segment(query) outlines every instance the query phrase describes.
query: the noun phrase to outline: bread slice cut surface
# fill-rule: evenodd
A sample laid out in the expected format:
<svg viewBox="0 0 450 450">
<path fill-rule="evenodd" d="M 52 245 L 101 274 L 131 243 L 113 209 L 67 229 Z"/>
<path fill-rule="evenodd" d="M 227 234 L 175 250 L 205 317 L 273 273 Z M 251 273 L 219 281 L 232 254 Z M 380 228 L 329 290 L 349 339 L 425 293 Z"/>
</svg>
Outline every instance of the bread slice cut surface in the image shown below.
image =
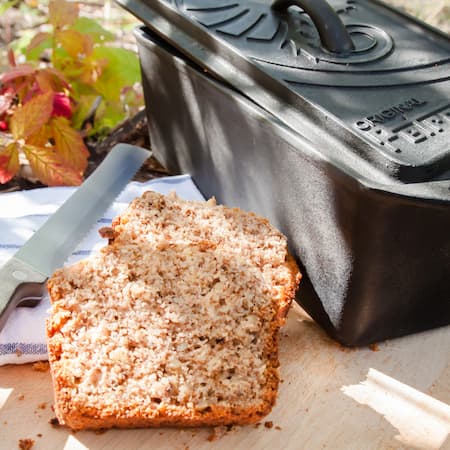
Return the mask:
<svg viewBox="0 0 450 450">
<path fill-rule="evenodd" d="M 60 422 L 74 429 L 121 427 L 226 425 L 254 423 L 270 412 L 276 398 L 278 383 L 278 334 L 300 278 L 297 266 L 288 253 L 285 238 L 265 220 L 253 214 L 216 205 L 212 202 L 189 202 L 151 192 L 133 202 L 124 214 L 114 222 L 109 244 L 94 256 L 56 272 L 48 282 L 52 307 L 47 326 L 49 356 L 55 392 L 55 412 Z"/>
</svg>

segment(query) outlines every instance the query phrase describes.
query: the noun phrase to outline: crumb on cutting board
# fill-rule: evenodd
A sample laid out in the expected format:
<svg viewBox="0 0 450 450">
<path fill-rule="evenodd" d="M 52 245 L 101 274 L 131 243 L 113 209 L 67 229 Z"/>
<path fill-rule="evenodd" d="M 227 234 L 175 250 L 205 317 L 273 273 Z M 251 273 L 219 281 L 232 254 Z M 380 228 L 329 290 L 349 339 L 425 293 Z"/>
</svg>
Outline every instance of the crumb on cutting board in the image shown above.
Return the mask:
<svg viewBox="0 0 450 450">
<path fill-rule="evenodd" d="M 94 432 L 96 435 L 100 435 L 105 433 L 109 430 L 105 428 L 100 428 L 102 429 L 98 429 L 94 430 Z"/>
<path fill-rule="evenodd" d="M 226 434 L 227 430 L 228 429 L 224 426 L 218 426 L 213 428 L 211 433 L 208 435 L 207 440 L 211 442 L 216 440 L 220 438 Z"/>
<path fill-rule="evenodd" d="M 60 425 L 60 424 L 57 418 L 55 417 L 54 417 L 50 419 L 48 423 L 54 427 L 56 427 Z"/>
<path fill-rule="evenodd" d="M 32 370 L 40 372 L 47 372 L 49 369 L 49 365 L 48 361 L 39 361 L 32 364 Z"/>
<path fill-rule="evenodd" d="M 19 449 L 22 450 L 31 450 L 34 445 L 35 441 L 33 439 L 27 438 L 23 438 L 25 439 L 19 439 L 18 446 Z"/>
<path fill-rule="evenodd" d="M 227 434 L 233 433 L 240 429 L 240 425 L 224 425 L 222 426 L 217 426 L 213 428 L 211 433 L 208 435 L 207 440 L 211 442 L 220 438 L 221 438 Z"/>
<path fill-rule="evenodd" d="M 369 345 L 369 349 L 374 352 L 378 352 L 380 350 L 379 345 L 380 344 L 374 343 L 373 343 Z"/>
<path fill-rule="evenodd" d="M 238 427 L 233 425 L 230 425 L 226 426 L 218 426 L 213 428 L 211 433 L 208 435 L 207 440 L 211 442 L 223 437 L 223 435 L 224 437 L 227 433 L 237 431 Z"/>
</svg>

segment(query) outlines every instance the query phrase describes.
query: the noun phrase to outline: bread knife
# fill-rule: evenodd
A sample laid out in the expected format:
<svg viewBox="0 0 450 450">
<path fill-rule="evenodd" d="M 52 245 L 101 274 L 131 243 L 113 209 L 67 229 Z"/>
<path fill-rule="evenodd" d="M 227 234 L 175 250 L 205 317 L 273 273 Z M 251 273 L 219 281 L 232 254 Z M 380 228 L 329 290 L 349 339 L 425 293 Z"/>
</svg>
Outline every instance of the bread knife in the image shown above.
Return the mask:
<svg viewBox="0 0 450 450">
<path fill-rule="evenodd" d="M 9 316 L 16 306 L 34 306 L 44 297 L 46 290 L 46 281 L 57 268 L 61 267 L 80 241 L 102 215 L 149 156 L 151 152 L 142 148 L 126 144 L 117 144 L 93 173 L 82 184 L 9 260 L 0 269 L 0 330 L 3 328 Z"/>
</svg>

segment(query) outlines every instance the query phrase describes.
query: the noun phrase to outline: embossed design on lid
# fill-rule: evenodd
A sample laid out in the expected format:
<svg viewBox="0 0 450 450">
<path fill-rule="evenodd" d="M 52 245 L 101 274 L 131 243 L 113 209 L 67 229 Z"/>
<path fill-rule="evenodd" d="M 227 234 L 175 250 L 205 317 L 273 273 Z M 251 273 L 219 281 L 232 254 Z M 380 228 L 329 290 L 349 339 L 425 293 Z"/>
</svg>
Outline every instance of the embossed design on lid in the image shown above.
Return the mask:
<svg viewBox="0 0 450 450">
<path fill-rule="evenodd" d="M 334 2 L 333 7 L 338 14 L 350 21 L 346 26 L 355 46 L 354 50 L 348 55 L 340 55 L 329 52 L 322 46 L 316 27 L 307 13 L 299 8 L 290 8 L 288 13 L 282 14 L 271 10 L 270 3 L 266 1 L 212 0 L 186 0 L 177 2 L 178 7 L 182 9 L 186 14 L 225 39 L 234 42 L 240 39 L 245 41 L 246 53 L 250 56 L 267 63 L 276 64 L 291 67 L 302 67 L 306 64 L 304 60 L 324 61 L 338 64 L 359 63 L 373 61 L 384 56 L 392 50 L 392 39 L 382 30 L 376 27 L 352 22 L 350 14 L 358 9 L 356 0 L 341 0 Z"/>
</svg>

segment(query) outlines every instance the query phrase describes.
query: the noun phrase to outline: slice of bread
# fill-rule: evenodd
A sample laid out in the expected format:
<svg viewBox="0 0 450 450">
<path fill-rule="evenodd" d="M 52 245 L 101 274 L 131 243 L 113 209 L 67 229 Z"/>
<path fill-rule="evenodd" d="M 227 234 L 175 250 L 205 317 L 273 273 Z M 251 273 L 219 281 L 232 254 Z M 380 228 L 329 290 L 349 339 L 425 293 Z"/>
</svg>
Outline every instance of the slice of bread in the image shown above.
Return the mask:
<svg viewBox="0 0 450 450">
<path fill-rule="evenodd" d="M 214 201 L 192 202 L 181 200 L 174 195 L 164 196 L 151 191 L 132 202 L 125 213 L 114 221 L 112 229 L 103 231 L 111 242 L 97 254 L 76 264 L 57 271 L 48 282 L 52 307 L 47 326 L 49 357 L 55 392 L 55 412 L 59 421 L 73 429 L 175 425 L 186 426 L 245 424 L 258 421 L 270 411 L 276 399 L 278 383 L 278 330 L 283 323 L 299 282 L 300 274 L 293 258 L 289 256 L 285 238 L 266 220 L 251 213 L 216 205 Z"/>
</svg>

